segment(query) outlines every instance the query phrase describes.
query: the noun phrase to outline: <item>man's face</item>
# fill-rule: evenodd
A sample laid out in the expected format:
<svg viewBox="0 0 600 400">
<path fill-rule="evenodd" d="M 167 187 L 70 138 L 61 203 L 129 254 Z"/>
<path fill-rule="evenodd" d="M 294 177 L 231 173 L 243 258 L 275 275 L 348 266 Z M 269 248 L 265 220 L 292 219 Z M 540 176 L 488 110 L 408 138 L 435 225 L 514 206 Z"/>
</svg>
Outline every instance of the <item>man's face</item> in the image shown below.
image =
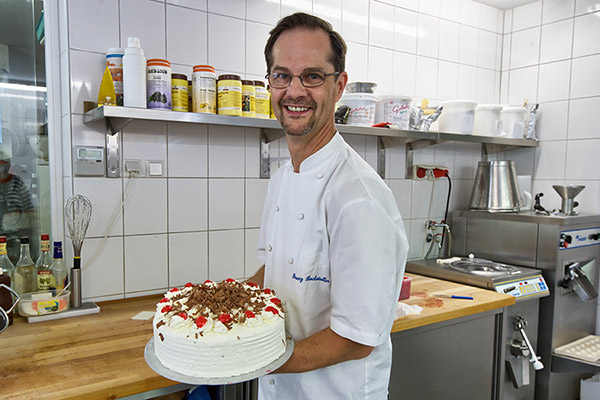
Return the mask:
<svg viewBox="0 0 600 400">
<path fill-rule="evenodd" d="M 294 76 L 289 87 L 283 89 L 271 88 L 271 99 L 274 113 L 281 124 L 286 134 L 293 136 L 314 135 L 329 129 L 334 129 L 334 120 L 335 102 L 341 97 L 347 78 L 346 72 L 342 72 L 338 77 L 332 76 L 325 78 L 325 85 L 311 88 L 304 87 L 297 76 Z M 306 72 L 318 72 L 324 74 L 336 72 L 329 59 L 331 47 L 328 35 L 322 30 L 311 31 L 304 29 L 295 29 L 282 33 L 274 44 L 272 53 L 273 63 L 270 73 L 278 72 L 296 75 Z"/>
</svg>

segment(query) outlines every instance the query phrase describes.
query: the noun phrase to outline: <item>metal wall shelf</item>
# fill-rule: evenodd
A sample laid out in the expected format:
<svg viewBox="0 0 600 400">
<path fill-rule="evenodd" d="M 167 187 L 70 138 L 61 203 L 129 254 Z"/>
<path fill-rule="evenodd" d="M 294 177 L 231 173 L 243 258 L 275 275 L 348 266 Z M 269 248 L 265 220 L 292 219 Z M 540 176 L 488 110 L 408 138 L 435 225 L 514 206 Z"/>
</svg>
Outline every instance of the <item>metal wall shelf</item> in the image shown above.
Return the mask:
<svg viewBox="0 0 600 400">
<path fill-rule="evenodd" d="M 107 122 L 107 147 L 110 141 L 113 152 L 115 144 L 115 138 L 108 137 L 116 135 L 125 127 L 134 120 L 142 120 L 232 126 L 254 128 L 260 128 L 262 133 L 261 164 L 261 177 L 269 177 L 268 166 L 270 162 L 267 144 L 284 136 L 281 126 L 277 120 L 198 113 L 109 106 L 100 106 L 84 113 L 84 124 L 105 119 Z M 484 153 L 489 154 L 519 148 L 538 147 L 539 142 L 530 140 L 479 136 L 440 132 L 424 132 L 418 131 L 343 125 L 335 125 L 339 132 L 343 134 L 374 136 L 379 138 L 378 172 L 383 176 L 385 175 L 385 149 L 399 145 L 406 144 L 408 154 L 407 163 L 412 159 L 412 151 L 417 149 L 450 141 L 482 144 Z M 407 167 L 407 175 L 412 163 Z"/>
</svg>

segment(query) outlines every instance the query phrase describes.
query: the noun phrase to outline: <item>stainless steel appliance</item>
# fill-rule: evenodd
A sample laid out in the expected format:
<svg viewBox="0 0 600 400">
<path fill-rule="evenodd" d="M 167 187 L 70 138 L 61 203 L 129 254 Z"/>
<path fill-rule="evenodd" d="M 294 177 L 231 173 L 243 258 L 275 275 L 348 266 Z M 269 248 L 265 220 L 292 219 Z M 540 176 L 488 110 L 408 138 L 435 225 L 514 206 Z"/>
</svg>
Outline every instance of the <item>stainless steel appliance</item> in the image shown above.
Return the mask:
<svg viewBox="0 0 600 400">
<path fill-rule="evenodd" d="M 456 257 L 447 259 L 432 259 L 409 261 L 406 267 L 407 271 L 419 274 L 484 288 L 515 296 L 517 303 L 506 310 L 502 339 L 504 344 L 500 357 L 504 357 L 504 362 L 498 363 L 500 371 L 495 371 L 497 396 L 492 398 L 507 399 L 534 399 L 535 370 L 542 369 L 547 362 L 539 359 L 535 352 L 537 337 L 539 305 L 539 299 L 549 294 L 547 285 L 539 270 L 504 264 L 485 259 Z"/>
<path fill-rule="evenodd" d="M 597 297 L 600 251 L 600 215 L 575 215 L 564 213 L 540 215 L 533 212 L 517 213 L 494 213 L 475 211 L 455 211 L 452 215 L 453 241 L 452 252 L 459 255 L 473 253 L 479 256 L 510 264 L 532 268 L 541 271 L 550 291 L 550 295 L 540 300 L 539 333 L 536 347 L 546 367 L 535 374 L 535 399 L 564 400 L 578 399 L 580 391 L 580 381 L 600 371 L 600 362 L 581 359 L 558 354 L 556 349 L 596 333 Z"/>
</svg>

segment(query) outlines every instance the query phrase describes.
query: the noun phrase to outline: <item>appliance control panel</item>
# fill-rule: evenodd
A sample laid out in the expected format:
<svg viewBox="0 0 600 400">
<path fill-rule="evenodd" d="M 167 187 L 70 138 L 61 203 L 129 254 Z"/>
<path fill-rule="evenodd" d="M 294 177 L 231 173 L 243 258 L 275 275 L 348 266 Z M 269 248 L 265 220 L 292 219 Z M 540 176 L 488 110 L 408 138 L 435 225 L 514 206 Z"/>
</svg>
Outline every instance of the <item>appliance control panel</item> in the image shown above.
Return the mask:
<svg viewBox="0 0 600 400">
<path fill-rule="evenodd" d="M 514 296 L 517 300 L 525 298 L 544 297 L 549 295 L 549 289 L 542 275 L 536 275 L 528 278 L 522 278 L 495 284 L 495 290 L 499 293 L 508 294 Z"/>
<path fill-rule="evenodd" d="M 559 250 L 569 249 L 594 245 L 600 245 L 600 226 L 595 228 L 581 229 L 576 230 L 564 231 L 560 232 L 559 245 Z"/>
</svg>

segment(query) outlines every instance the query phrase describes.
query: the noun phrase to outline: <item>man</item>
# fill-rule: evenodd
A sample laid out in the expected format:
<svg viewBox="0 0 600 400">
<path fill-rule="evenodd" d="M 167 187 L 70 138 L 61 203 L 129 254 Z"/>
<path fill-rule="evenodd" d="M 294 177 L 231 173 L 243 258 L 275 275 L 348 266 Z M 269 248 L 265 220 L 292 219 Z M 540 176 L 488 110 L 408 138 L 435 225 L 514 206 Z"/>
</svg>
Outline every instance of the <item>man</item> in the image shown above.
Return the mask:
<svg viewBox="0 0 600 400">
<path fill-rule="evenodd" d="M 403 223 L 390 190 L 371 167 L 347 145 L 336 130 L 334 122 L 335 103 L 341 96 L 348 79 L 345 69 L 346 44 L 329 23 L 308 14 L 297 13 L 282 19 L 271 32 L 265 51 L 273 109 L 286 134 L 291 160 L 272 176 L 265 203 L 258 247 L 259 260 L 264 265 L 251 280 L 274 290 L 285 303 L 287 329 L 296 342 L 290 359 L 273 374 L 260 378 L 259 399 L 385 399 L 387 395 L 392 355 L 390 333 L 405 266 L 408 247 Z"/>
<path fill-rule="evenodd" d="M 11 173 L 11 159 L 10 154 L 0 147 L 0 234 L 7 237 L 7 251 L 9 257 L 15 264 L 19 257 L 20 247 L 20 237 L 30 237 L 32 233 L 32 222 L 34 208 L 29 190 L 21 178 L 17 175 Z"/>
</svg>

